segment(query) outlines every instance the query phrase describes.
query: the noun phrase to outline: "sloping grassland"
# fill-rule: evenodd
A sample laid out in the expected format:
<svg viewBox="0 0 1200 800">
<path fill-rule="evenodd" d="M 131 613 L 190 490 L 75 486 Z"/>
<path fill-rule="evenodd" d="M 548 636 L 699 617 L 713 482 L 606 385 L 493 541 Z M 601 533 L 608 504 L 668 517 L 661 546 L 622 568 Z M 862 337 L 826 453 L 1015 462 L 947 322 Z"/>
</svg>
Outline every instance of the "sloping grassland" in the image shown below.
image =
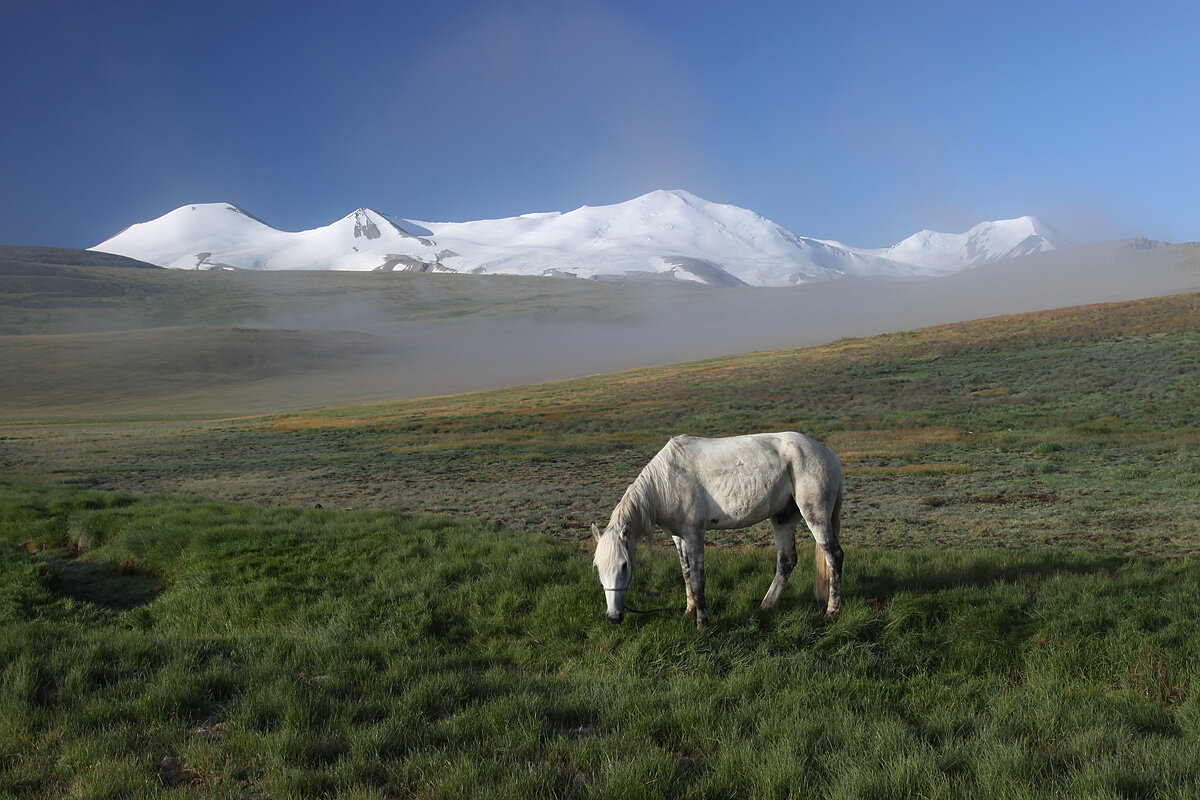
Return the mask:
<svg viewBox="0 0 1200 800">
<path fill-rule="evenodd" d="M 1001 318 L 796 350 L 762 353 L 506 390 L 201 424 L 8 425 L 2 443 L 11 475 L 72 480 L 103 488 L 143 492 L 185 492 L 258 503 L 450 513 L 570 538 L 583 537 L 591 521 L 602 522 L 622 491 L 666 439 L 680 433 L 716 436 L 755 431 L 800 430 L 830 444 L 843 458 L 848 484 L 847 537 L 859 546 L 1103 546 L 1125 554 L 1192 555 L 1199 550 L 1195 526 L 1200 469 L 1195 411 L 1200 399 L 1200 295 L 1181 296 Z M 767 542 L 762 530 L 727 540 Z"/>
<path fill-rule="evenodd" d="M 1065 310 L 489 393 L 220 421 L 8 423 L 0 431 L 0 794 L 19 797 L 940 798 L 1186 798 L 1200 794 L 1200 566 L 1200 450 L 1194 412 L 1200 404 L 1200 295 Z M 584 538 L 587 522 L 601 520 L 646 459 L 673 433 L 717 435 L 784 428 L 807 430 L 842 453 L 847 479 L 845 611 L 826 623 L 801 569 L 772 613 L 757 610 L 774 564 L 762 530 L 715 537 L 707 562 L 713 627 L 701 634 L 683 617 L 678 560 L 662 546 L 639 559 L 633 599 L 659 612 L 608 625 Z"/>
</svg>

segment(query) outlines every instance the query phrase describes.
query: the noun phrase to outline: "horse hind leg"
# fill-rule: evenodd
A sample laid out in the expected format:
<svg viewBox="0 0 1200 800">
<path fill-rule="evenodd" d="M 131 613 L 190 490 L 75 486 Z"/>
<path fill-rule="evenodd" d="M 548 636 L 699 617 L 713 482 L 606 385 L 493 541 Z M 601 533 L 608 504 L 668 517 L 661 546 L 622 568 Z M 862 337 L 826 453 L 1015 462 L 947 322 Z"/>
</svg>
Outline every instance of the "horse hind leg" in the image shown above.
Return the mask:
<svg viewBox="0 0 1200 800">
<path fill-rule="evenodd" d="M 826 602 L 826 618 L 831 619 L 837 616 L 842 607 L 841 576 L 844 557 L 840 542 L 840 520 L 842 497 L 840 490 L 836 501 L 827 519 L 822 515 L 806 513 L 805 520 L 814 538 L 816 545 L 814 560 L 814 593 L 818 602 Z"/>
<path fill-rule="evenodd" d="M 777 552 L 777 566 L 775 576 L 762 601 L 761 608 L 765 610 L 773 608 L 781 595 L 784 585 L 797 562 L 795 535 L 798 522 L 798 515 L 794 509 L 777 515 L 771 519 L 773 535 Z"/>
<path fill-rule="evenodd" d="M 817 541 L 814 560 L 814 593 L 818 601 L 826 604 L 826 619 L 834 619 L 839 613 L 843 604 L 841 588 L 841 578 L 843 559 L 843 551 L 835 537 L 825 535 L 825 526 L 818 526 L 812 530 Z"/>
</svg>

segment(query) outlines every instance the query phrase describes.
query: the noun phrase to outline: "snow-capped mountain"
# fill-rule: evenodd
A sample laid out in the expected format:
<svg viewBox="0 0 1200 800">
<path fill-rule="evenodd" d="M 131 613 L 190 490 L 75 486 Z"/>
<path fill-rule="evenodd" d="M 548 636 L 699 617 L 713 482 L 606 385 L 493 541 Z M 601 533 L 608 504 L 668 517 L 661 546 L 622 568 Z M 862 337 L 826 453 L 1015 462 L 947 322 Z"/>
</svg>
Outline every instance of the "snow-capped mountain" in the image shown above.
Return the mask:
<svg viewBox="0 0 1200 800">
<path fill-rule="evenodd" d="M 1032 215 L 1014 219 L 980 223 L 963 234 L 949 234 L 923 230 L 890 247 L 872 251 L 881 257 L 936 270 L 955 271 L 1002 259 L 1070 246 L 1072 242 L 1052 227 Z"/>
<path fill-rule="evenodd" d="M 186 205 L 152 221 L 136 224 L 92 248 L 174 268 L 406 270 L 583 277 L 654 275 L 720 286 L 784 286 L 845 276 L 921 277 L 945 274 L 1006 257 L 1062 247 L 1071 242 L 1034 217 L 982 223 L 964 234 L 945 234 L 923 231 L 889 248 L 867 249 L 801 236 L 747 209 L 708 201 L 683 191 L 655 191 L 624 203 L 471 222 L 423 222 L 397 218 L 362 208 L 325 227 L 295 233 L 277 230 L 231 204 Z"/>
<path fill-rule="evenodd" d="M 402 228 L 397 222 L 370 210 L 360 209 L 328 226 L 294 233 L 277 230 L 239 208 L 229 204 L 214 203 L 184 206 L 152 221 L 132 225 L 110 239 L 90 249 L 108 252 L 119 250 L 142 253 L 149 263 L 172 268 L 199 269 L 233 268 L 267 270 L 301 269 L 372 270 L 384 265 L 390 254 L 434 252 L 433 243 Z"/>
</svg>

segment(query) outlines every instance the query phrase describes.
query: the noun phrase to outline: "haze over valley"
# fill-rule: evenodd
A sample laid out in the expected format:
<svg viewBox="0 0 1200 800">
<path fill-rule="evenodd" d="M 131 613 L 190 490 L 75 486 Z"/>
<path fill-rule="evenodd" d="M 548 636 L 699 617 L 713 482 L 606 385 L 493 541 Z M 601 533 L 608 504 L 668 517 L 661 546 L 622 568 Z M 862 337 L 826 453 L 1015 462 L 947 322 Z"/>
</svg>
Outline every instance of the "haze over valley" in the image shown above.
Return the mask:
<svg viewBox="0 0 1200 800">
<path fill-rule="evenodd" d="M 938 277 L 840 276 L 792 287 L 727 287 L 719 290 L 692 280 L 589 280 L 508 275 L 317 270 L 169 270 L 103 253 L 42 248 L 5 248 L 0 254 L 0 339 L 3 413 L 23 418 L 256 413 L 339 403 L 446 394 L 762 350 L 795 347 L 994 315 L 1200 290 L 1200 247 L 1139 240 L 1119 240 L 1000 259 Z"/>
</svg>

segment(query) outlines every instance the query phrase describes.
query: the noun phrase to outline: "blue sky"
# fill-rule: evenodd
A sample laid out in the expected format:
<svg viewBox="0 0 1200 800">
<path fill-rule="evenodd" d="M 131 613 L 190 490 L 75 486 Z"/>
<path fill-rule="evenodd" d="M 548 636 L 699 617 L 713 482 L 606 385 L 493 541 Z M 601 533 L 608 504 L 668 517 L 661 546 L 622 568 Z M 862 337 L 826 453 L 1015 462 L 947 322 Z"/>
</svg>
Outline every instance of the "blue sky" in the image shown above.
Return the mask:
<svg viewBox="0 0 1200 800">
<path fill-rule="evenodd" d="M 676 188 L 754 210 L 800 233 L 866 247 L 888 245 L 922 228 L 958 232 L 981 220 L 1035 214 L 1079 241 L 1138 235 L 1174 241 L 1200 240 L 1200 7 L 1198 3 L 780 2 L 356 2 L 82 2 L 7 0 L 0 8 L 0 243 L 90 247 L 127 225 L 193 202 L 231 201 L 279 228 L 295 230 L 326 224 L 361 206 L 420 220 L 466 220 L 619 202 L 657 188 Z"/>
</svg>

